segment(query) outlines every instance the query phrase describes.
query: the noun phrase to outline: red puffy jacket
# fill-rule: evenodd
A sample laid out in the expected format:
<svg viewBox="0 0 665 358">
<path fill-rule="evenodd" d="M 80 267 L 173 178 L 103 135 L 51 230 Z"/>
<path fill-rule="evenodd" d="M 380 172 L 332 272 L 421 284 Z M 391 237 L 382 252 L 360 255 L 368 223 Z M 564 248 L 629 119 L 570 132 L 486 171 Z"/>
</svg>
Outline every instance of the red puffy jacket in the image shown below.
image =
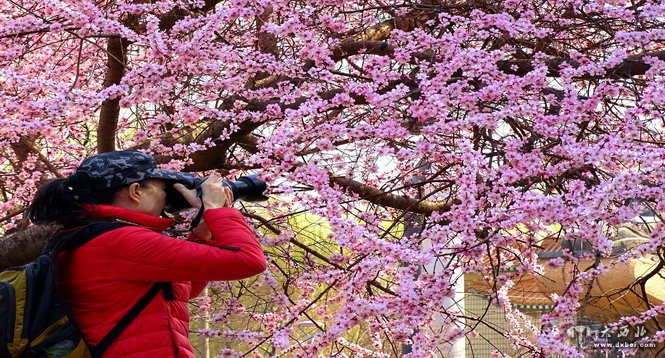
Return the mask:
<svg viewBox="0 0 665 358">
<path fill-rule="evenodd" d="M 265 257 L 259 244 L 241 214 L 233 208 L 219 208 L 205 211 L 203 217 L 212 234 L 212 239 L 205 244 L 168 237 L 159 233 L 174 224 L 171 220 L 108 205 L 95 205 L 86 207 L 87 218 L 117 218 L 137 225 L 123 227 L 104 233 L 80 248 L 60 253 L 57 259 L 57 288 L 67 303 L 87 342 L 95 346 L 131 307 L 146 293 L 155 282 L 173 282 L 174 300 L 166 300 L 161 292 L 110 346 L 103 357 L 195 357 L 188 337 L 189 320 L 188 301 L 201 293 L 210 280 L 237 280 L 255 275 L 265 270 Z M 221 245 L 239 247 L 239 252 L 216 247 Z"/>
</svg>

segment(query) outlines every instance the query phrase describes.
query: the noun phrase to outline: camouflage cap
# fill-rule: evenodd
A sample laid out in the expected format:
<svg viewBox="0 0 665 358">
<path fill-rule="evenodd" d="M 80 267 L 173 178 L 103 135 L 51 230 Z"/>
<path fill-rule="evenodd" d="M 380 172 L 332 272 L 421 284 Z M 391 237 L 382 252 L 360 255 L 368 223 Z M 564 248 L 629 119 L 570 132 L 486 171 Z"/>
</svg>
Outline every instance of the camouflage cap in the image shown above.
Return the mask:
<svg viewBox="0 0 665 358">
<path fill-rule="evenodd" d="M 193 175 L 186 173 L 160 169 L 157 167 L 155 159 L 150 155 L 140 151 L 132 150 L 123 150 L 103 153 L 85 159 L 77 169 L 76 174 L 84 173 L 89 177 L 91 189 L 95 189 L 99 190 L 123 186 L 149 179 L 158 179 L 169 180 L 180 183 L 191 189 L 195 187 L 198 179 Z"/>
</svg>

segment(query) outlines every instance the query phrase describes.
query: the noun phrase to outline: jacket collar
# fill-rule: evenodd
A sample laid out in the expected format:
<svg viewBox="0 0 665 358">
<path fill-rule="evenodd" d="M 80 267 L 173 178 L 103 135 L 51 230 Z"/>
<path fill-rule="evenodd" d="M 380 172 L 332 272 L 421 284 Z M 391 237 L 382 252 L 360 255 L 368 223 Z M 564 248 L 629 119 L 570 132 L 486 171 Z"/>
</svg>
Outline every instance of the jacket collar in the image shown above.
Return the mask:
<svg viewBox="0 0 665 358">
<path fill-rule="evenodd" d="M 161 231 L 165 230 L 172 226 L 175 222 L 173 219 L 163 218 L 136 211 L 116 206 L 96 204 L 87 204 L 83 206 L 86 218 L 95 218 L 99 219 L 104 218 L 112 218 Z"/>
</svg>

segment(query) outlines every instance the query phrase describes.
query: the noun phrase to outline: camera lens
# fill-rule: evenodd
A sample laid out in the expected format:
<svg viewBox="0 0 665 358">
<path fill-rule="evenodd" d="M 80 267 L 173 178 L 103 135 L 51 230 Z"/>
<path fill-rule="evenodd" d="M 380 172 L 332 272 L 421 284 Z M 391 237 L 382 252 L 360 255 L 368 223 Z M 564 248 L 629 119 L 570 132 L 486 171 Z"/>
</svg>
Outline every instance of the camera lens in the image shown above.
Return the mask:
<svg viewBox="0 0 665 358">
<path fill-rule="evenodd" d="M 258 178 L 254 173 L 253 175 L 243 176 L 236 181 L 223 181 L 223 185 L 231 188 L 233 194 L 234 200 L 242 200 L 248 202 L 253 202 L 264 201 L 269 198 L 263 195 L 263 193 L 267 188 L 266 182 Z"/>
<path fill-rule="evenodd" d="M 267 183 L 259 178 L 255 173 L 251 175 L 242 176 L 235 181 L 223 181 L 222 185 L 232 189 L 234 200 L 240 200 L 248 202 L 256 202 L 268 200 L 267 196 L 262 194 L 267 188 Z M 166 191 L 167 201 L 165 211 L 171 213 L 192 207 L 183 196 L 171 185 L 167 185 Z M 197 179 L 191 183 L 181 183 L 189 189 L 196 189 L 199 197 L 202 195 L 201 186 L 203 179 Z"/>
</svg>

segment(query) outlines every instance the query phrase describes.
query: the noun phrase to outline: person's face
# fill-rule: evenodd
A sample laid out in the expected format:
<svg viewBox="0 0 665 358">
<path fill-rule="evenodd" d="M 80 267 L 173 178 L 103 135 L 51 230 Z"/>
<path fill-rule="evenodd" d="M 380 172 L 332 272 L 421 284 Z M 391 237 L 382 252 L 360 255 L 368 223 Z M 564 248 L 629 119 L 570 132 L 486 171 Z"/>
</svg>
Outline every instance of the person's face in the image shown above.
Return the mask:
<svg viewBox="0 0 665 358">
<path fill-rule="evenodd" d="M 139 189 L 140 193 L 137 211 L 156 216 L 160 216 L 166 204 L 166 193 L 165 191 L 166 185 L 163 180 L 155 179 L 151 179 L 143 183 L 144 184 Z"/>
</svg>

